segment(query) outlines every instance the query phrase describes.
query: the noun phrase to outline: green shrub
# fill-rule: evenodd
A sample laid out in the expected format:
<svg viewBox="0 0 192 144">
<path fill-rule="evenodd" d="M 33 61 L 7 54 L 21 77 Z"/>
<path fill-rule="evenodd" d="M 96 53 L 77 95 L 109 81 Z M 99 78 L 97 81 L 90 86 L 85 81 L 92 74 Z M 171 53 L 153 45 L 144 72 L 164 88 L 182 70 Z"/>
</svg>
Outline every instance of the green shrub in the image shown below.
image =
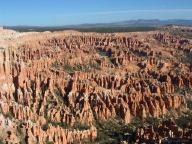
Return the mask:
<svg viewBox="0 0 192 144">
<path fill-rule="evenodd" d="M 58 69 L 60 67 L 60 63 L 56 61 L 52 64 L 52 67 Z"/>
<path fill-rule="evenodd" d="M 66 123 L 62 122 L 54 122 L 50 121 L 47 123 L 49 123 L 56 127 L 57 126 L 58 126 L 65 129 L 69 128 L 69 127 Z"/>
<path fill-rule="evenodd" d="M 192 112 L 190 111 L 188 111 L 188 112 L 176 119 L 176 121 L 177 125 L 183 128 L 189 127 L 188 126 L 188 124 L 192 122 Z"/>
<path fill-rule="evenodd" d="M 147 124 L 152 125 L 158 125 L 160 123 L 160 119 L 153 117 L 147 117 L 145 121 Z"/>
<path fill-rule="evenodd" d="M 49 127 L 48 123 L 47 123 L 42 126 L 42 130 L 47 131 Z"/>
<path fill-rule="evenodd" d="M 105 57 L 103 56 L 108 56 L 108 53 L 100 49 L 96 49 L 96 51 L 99 55 Z"/>
<path fill-rule="evenodd" d="M 75 129 L 81 130 L 85 130 L 89 129 L 89 126 L 85 124 L 82 124 L 78 122 L 76 122 L 73 127 Z"/>
<path fill-rule="evenodd" d="M 187 88 L 186 86 L 181 88 L 177 87 L 175 89 L 175 93 L 178 93 L 184 95 L 186 93 L 192 94 L 192 89 L 188 87 Z"/>
<path fill-rule="evenodd" d="M 74 71 L 73 67 L 69 64 L 64 64 L 64 66 L 63 67 L 66 72 L 70 73 L 74 73 Z"/>
<path fill-rule="evenodd" d="M 134 117 L 134 119 L 133 119 L 131 124 L 135 126 L 136 127 L 143 127 L 144 125 L 143 121 L 138 117 Z"/>
<path fill-rule="evenodd" d="M 187 106 L 191 111 L 192 109 L 192 101 L 190 100 L 188 100 L 187 102 Z"/>
<path fill-rule="evenodd" d="M 55 143 L 51 141 L 47 141 L 46 144 L 53 144 Z"/>
<path fill-rule="evenodd" d="M 183 63 L 187 63 L 192 64 L 192 53 L 184 53 L 184 55 L 182 61 Z"/>
<path fill-rule="evenodd" d="M 132 123 L 128 124 L 126 124 L 121 121 L 117 119 L 113 119 L 115 120 L 111 120 L 104 122 L 106 121 L 99 121 L 97 122 L 98 136 L 96 140 L 96 142 L 101 143 L 118 143 L 123 140 L 128 141 L 132 141 L 134 139 L 135 133 L 136 128 L 135 127 Z"/>
<path fill-rule="evenodd" d="M 12 119 L 13 118 L 13 114 L 11 112 L 7 112 L 4 116 L 7 118 Z"/>
</svg>

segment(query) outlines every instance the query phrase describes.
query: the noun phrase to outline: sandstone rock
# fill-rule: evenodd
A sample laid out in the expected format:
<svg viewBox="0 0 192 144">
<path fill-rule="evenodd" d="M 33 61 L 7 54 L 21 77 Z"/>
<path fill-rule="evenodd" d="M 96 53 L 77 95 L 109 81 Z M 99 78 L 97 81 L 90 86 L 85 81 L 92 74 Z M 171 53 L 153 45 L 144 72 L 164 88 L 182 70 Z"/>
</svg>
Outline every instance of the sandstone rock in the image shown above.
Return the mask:
<svg viewBox="0 0 192 144">
<path fill-rule="evenodd" d="M 186 105 L 185 97 L 180 93 L 176 93 L 176 89 L 191 88 L 192 82 L 191 65 L 180 62 L 174 51 L 190 51 L 189 47 L 190 41 L 178 37 L 174 37 L 165 33 L 158 33 L 154 32 L 144 33 L 106 34 L 90 33 L 83 33 L 71 31 L 66 32 L 40 33 L 20 33 L 12 31 L 6 31 L 2 30 L 0 33 L 0 44 L 4 46 L 0 51 L 0 107 L 3 115 L 11 117 L 14 124 L 16 122 L 22 126 L 22 134 L 26 143 L 42 143 L 51 142 L 61 144 L 79 142 L 86 140 L 95 140 L 97 137 L 97 130 L 94 126 L 98 119 L 106 121 L 119 117 L 126 124 L 131 122 L 134 117 L 138 117 L 143 120 L 149 116 L 156 117 L 160 117 L 169 113 L 170 108 L 177 109 Z M 156 132 L 156 128 L 149 128 L 145 129 L 138 129 L 138 142 L 142 136 L 144 140 L 156 139 L 161 140 L 167 133 Z M 8 143 L 16 143 L 20 141 L 16 128 L 6 128 L 4 140 Z M 180 137 L 189 133 L 189 130 L 184 131 L 171 123 L 171 134 Z M 89 126 L 84 130 L 72 129 L 76 123 Z M 0 117 L 4 123 L 6 122 L 11 126 L 5 118 Z M 181 71 L 175 71 L 177 63 Z M 167 128 L 169 125 L 163 125 L 158 128 Z M 165 61 L 159 58 L 169 57 Z M 11 41 L 6 38 L 12 35 Z M 1 133 L 5 128 L 5 126 L 2 126 Z"/>
</svg>

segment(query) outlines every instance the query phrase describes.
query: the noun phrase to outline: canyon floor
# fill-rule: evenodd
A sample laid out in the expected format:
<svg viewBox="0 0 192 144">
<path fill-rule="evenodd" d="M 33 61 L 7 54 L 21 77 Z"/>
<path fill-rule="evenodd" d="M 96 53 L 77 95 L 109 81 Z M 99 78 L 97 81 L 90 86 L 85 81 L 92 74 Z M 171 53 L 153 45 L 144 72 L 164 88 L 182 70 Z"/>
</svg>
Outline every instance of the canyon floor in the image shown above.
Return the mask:
<svg viewBox="0 0 192 144">
<path fill-rule="evenodd" d="M 72 143 L 77 144 L 103 144 L 154 143 L 192 143 L 192 41 L 189 36 L 192 32 L 191 28 L 183 27 L 166 27 L 162 29 L 146 32 L 108 33 L 80 32 L 71 30 L 54 32 L 17 32 L 12 30 L 4 29 L 0 29 L 0 143 L 17 144 L 15 143 L 30 144 L 68 144 Z"/>
</svg>

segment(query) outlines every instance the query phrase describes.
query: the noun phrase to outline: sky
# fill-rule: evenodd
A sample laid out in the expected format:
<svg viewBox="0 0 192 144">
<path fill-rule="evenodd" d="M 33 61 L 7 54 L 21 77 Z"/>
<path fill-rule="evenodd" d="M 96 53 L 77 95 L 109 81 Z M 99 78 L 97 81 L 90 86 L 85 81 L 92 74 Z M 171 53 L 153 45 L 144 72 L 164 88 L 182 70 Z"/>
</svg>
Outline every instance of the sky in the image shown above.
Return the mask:
<svg viewBox="0 0 192 144">
<path fill-rule="evenodd" d="M 94 23 L 103 23 L 123 21 L 127 20 L 146 19 L 185 19 L 192 20 L 192 0 L 0 0 L 0 25 L 13 26 L 19 25 L 40 26 L 58 26 L 75 24 Z"/>
</svg>

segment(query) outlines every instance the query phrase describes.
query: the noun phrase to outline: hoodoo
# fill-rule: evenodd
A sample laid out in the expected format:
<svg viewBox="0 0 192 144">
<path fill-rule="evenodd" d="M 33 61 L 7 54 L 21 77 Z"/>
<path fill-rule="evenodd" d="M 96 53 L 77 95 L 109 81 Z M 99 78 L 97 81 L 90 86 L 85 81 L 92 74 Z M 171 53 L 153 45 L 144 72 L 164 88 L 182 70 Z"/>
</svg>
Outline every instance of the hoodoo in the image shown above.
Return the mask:
<svg viewBox="0 0 192 144">
<path fill-rule="evenodd" d="M 155 141 L 153 142 L 166 141 L 164 137 L 169 137 L 169 140 L 184 139 L 189 142 L 192 138 L 191 108 L 192 80 L 191 66 L 192 64 L 192 45 L 190 40 L 181 37 L 175 36 L 163 30 L 158 30 L 149 32 L 125 33 L 85 33 L 74 31 L 46 32 L 24 32 L 22 33 L 10 30 L 4 30 L 0 27 L 0 108 L 1 112 L 0 117 L 0 140 L 6 143 L 38 143 L 42 144 L 47 143 L 65 144 L 72 143 L 100 142 L 108 130 L 108 140 L 110 135 L 120 136 L 119 142 L 128 142 L 132 141 L 140 143 Z M 126 136 L 125 133 L 130 133 L 130 137 Z M 185 119 L 185 123 L 181 122 Z"/>
</svg>

